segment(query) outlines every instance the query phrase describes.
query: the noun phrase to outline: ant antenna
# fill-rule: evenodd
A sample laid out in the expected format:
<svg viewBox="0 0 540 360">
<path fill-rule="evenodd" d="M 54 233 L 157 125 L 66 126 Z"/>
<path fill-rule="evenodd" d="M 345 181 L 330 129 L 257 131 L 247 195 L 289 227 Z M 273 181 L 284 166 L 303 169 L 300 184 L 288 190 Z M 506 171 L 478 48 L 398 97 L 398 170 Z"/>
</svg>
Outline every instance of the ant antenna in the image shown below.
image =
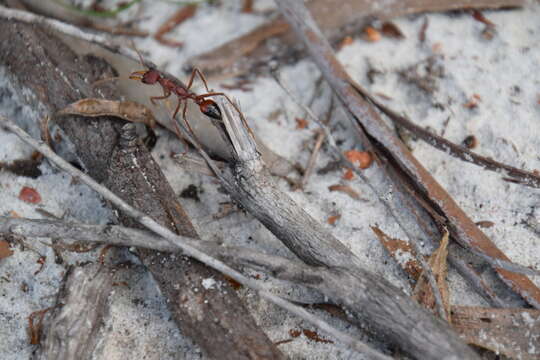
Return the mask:
<svg viewBox="0 0 540 360">
<path fill-rule="evenodd" d="M 147 67 L 144 62 L 143 58 L 141 54 L 138 50 L 133 40 L 130 40 L 131 44 L 131 45 L 133 49 L 137 54 L 139 58 L 140 62 L 143 67 L 147 68 Z"/>
</svg>

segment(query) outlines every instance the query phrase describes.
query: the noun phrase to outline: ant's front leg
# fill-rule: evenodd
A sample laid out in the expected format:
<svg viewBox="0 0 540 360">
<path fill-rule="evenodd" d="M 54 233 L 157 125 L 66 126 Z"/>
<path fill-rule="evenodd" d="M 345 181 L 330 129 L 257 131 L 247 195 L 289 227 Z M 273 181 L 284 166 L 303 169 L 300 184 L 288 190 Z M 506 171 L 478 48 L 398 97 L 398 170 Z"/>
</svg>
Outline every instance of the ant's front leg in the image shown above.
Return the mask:
<svg viewBox="0 0 540 360">
<path fill-rule="evenodd" d="M 164 91 L 164 95 L 162 96 L 154 96 L 150 97 L 150 99 L 153 105 L 156 105 L 156 102 L 154 101 L 159 100 L 165 99 L 169 97 L 170 97 L 171 93 L 169 89 L 164 88 L 163 91 Z"/>
</svg>

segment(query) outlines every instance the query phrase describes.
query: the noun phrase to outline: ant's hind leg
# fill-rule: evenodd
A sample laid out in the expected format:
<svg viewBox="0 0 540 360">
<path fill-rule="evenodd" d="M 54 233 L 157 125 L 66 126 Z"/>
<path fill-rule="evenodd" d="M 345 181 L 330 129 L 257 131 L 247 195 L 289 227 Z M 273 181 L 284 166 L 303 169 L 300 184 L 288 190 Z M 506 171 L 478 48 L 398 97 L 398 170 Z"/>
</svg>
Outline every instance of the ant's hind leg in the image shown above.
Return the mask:
<svg viewBox="0 0 540 360">
<path fill-rule="evenodd" d="M 195 134 L 188 121 L 186 116 L 187 112 L 187 100 L 184 104 L 183 110 L 182 115 L 183 113 L 183 118 L 185 125 L 186 123 L 186 128 L 195 139 L 196 140 L 198 141 Z"/>
<path fill-rule="evenodd" d="M 211 92 L 211 91 L 208 87 L 206 79 L 199 69 L 198 68 L 194 68 L 188 82 L 187 89 L 188 90 L 190 89 L 193 83 L 195 77 L 197 74 L 202 81 L 204 85 L 207 92 Z"/>
</svg>

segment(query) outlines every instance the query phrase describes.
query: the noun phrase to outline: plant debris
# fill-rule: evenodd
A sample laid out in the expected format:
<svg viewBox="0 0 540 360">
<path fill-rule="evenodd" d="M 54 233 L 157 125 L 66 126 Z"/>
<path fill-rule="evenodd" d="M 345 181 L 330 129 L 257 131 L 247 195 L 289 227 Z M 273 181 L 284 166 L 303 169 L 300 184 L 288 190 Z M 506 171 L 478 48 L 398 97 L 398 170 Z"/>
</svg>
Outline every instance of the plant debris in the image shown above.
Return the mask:
<svg viewBox="0 0 540 360">
<path fill-rule="evenodd" d="M 4 240 L 0 240 L 0 260 L 1 260 L 8 257 L 13 255 L 13 252 L 10 247 L 8 242 Z"/>
<path fill-rule="evenodd" d="M 40 256 L 36 262 L 36 263 L 40 265 L 40 267 L 34 272 L 34 276 L 40 273 L 43 269 L 46 262 L 46 256 Z"/>
<path fill-rule="evenodd" d="M 371 26 L 366 26 L 368 27 L 364 28 L 364 39 L 370 42 L 376 42 L 380 40 L 381 38 L 381 33 L 373 27 Z"/>
<path fill-rule="evenodd" d="M 365 169 L 369 167 L 371 165 L 373 158 L 370 152 L 362 152 L 355 150 L 349 150 L 344 153 L 344 154 L 347 158 L 347 159 L 353 163 L 358 164 L 359 169 Z"/>
<path fill-rule="evenodd" d="M 538 337 L 540 330 L 540 310 L 513 308 L 494 308 L 472 307 L 452 306 L 452 326 L 462 336 L 466 342 L 508 357 L 514 359 L 532 360 L 540 358 L 540 344 Z"/>
<path fill-rule="evenodd" d="M 348 168 L 347 168 L 345 172 L 342 177 L 345 180 L 352 180 L 354 178 L 354 174 L 352 170 Z"/>
<path fill-rule="evenodd" d="M 24 186 L 21 190 L 19 194 L 19 199 L 25 202 L 35 204 L 39 204 L 42 200 L 42 199 L 40 195 L 34 188 Z"/>
<path fill-rule="evenodd" d="M 360 200 L 361 198 L 359 194 L 349 186 L 345 185 L 337 184 L 327 187 L 330 192 L 337 191 L 342 192 L 348 195 L 352 198 L 356 200 Z"/>
<path fill-rule="evenodd" d="M 141 104 L 131 101 L 122 101 L 108 100 L 93 98 L 89 98 L 80 100 L 69 105 L 57 113 L 57 115 L 78 115 L 91 117 L 106 116 L 114 116 L 135 123 L 141 123 L 145 124 L 151 128 L 155 128 L 156 124 L 156 121 L 151 111 Z"/>
<path fill-rule="evenodd" d="M 30 345 L 37 345 L 40 343 L 41 331 L 43 323 L 44 317 L 48 311 L 49 311 L 55 307 L 50 307 L 48 308 L 31 313 L 29 317 L 28 316 L 29 326 L 28 331 L 30 339 Z M 34 317 L 39 317 L 37 324 L 34 324 Z"/>
<path fill-rule="evenodd" d="M 308 126 L 309 122 L 306 119 L 302 118 L 295 118 L 296 124 L 296 129 L 304 129 Z"/>
<path fill-rule="evenodd" d="M 33 156 L 29 159 L 23 159 L 15 160 L 9 163 L 5 162 L 0 162 L 0 170 L 5 170 L 10 172 L 16 175 L 21 176 L 33 178 L 37 178 L 42 175 L 42 171 L 38 168 L 42 161 L 41 157 L 37 158 Z"/>
<path fill-rule="evenodd" d="M 405 271 L 408 273 L 412 280 L 417 281 L 423 271 L 420 264 L 416 259 L 416 254 L 410 244 L 406 241 L 399 239 L 390 237 L 379 228 L 375 226 L 370 227 L 381 243 L 401 267 Z"/>
<path fill-rule="evenodd" d="M 382 34 L 387 37 L 398 39 L 402 39 L 406 37 L 405 36 L 399 27 L 392 22 L 388 21 L 383 23 L 381 29 Z"/>
<path fill-rule="evenodd" d="M 429 260 L 429 265 L 432 269 L 438 287 L 441 294 L 444 310 L 446 316 L 445 320 L 451 323 L 451 317 L 448 286 L 446 279 L 448 268 L 447 262 L 449 235 L 448 231 L 446 231 L 442 239 L 439 247 L 431 256 Z M 436 305 L 435 298 L 433 291 L 426 278 L 424 272 L 423 272 L 416 285 L 413 296 L 419 303 L 432 310 L 436 313 Z"/>
<path fill-rule="evenodd" d="M 193 17 L 197 9 L 197 5 L 193 4 L 190 4 L 185 6 L 180 9 L 163 23 L 159 28 L 155 34 L 154 37 L 157 41 L 164 45 L 175 47 L 179 47 L 183 45 L 183 43 L 178 41 L 167 39 L 164 36 L 189 18 Z"/>
<path fill-rule="evenodd" d="M 328 218 L 327 220 L 328 224 L 332 225 L 336 225 L 335 224 L 341 217 L 341 215 L 339 214 L 335 215 L 333 215 Z"/>
<path fill-rule="evenodd" d="M 465 108 L 472 109 L 476 108 L 481 100 L 481 99 L 480 95 L 476 94 L 473 94 L 469 101 L 467 102 L 463 105 Z"/>
</svg>

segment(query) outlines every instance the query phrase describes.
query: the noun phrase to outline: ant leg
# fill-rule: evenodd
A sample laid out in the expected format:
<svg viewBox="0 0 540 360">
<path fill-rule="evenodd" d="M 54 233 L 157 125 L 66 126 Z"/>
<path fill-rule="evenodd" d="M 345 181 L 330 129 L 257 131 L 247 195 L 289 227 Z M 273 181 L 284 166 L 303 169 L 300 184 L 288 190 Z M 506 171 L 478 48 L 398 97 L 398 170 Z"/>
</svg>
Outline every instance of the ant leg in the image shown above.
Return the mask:
<svg viewBox="0 0 540 360">
<path fill-rule="evenodd" d="M 170 90 L 164 88 L 164 95 L 162 96 L 154 96 L 150 97 L 150 99 L 153 105 L 156 105 L 156 100 L 160 100 L 168 98 L 171 94 Z"/>
<path fill-rule="evenodd" d="M 187 100 L 184 104 L 183 113 L 183 118 L 184 122 L 186 125 L 186 127 L 189 131 L 192 136 L 198 141 L 195 134 L 188 121 L 186 116 L 187 112 Z"/>
<path fill-rule="evenodd" d="M 175 111 L 175 115 L 172 120 L 174 125 L 176 134 L 177 136 L 183 144 L 185 149 L 182 153 L 181 155 L 183 156 L 188 152 L 189 146 L 188 142 L 187 141 L 180 130 L 179 124 L 178 123 L 175 118 L 176 114 L 176 112 Z M 179 99 L 179 102 L 177 108 L 177 112 L 183 100 Z"/>
<path fill-rule="evenodd" d="M 194 68 L 190 77 L 190 79 L 188 82 L 187 89 L 188 91 L 191 87 L 193 83 L 195 77 L 197 74 L 202 81 L 205 87 L 207 92 L 211 92 L 211 91 L 208 87 L 206 79 L 199 69 L 198 68 Z"/>
<path fill-rule="evenodd" d="M 179 111 L 182 101 L 182 100 L 180 97 L 178 100 L 178 103 L 173 115 L 173 120 L 176 119 L 176 116 Z"/>
</svg>

